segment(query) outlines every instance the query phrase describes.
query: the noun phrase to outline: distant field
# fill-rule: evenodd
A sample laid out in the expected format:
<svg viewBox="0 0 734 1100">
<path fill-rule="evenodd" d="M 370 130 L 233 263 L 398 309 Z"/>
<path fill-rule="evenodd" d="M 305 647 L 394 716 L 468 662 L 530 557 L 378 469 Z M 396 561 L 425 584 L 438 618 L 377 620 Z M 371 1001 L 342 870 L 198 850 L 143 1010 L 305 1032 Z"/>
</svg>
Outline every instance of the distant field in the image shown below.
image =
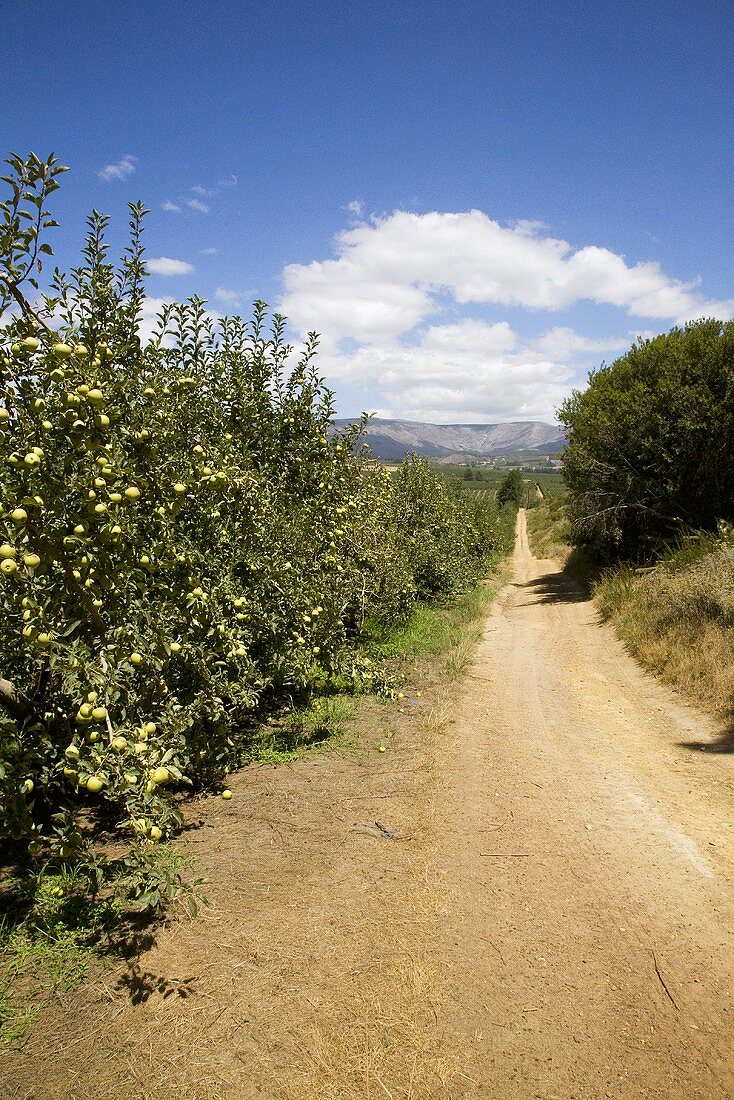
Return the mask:
<svg viewBox="0 0 734 1100">
<path fill-rule="evenodd" d="M 449 466 L 437 464 L 434 468 L 450 482 L 482 499 L 491 499 L 508 472 L 506 468 L 477 467 L 467 466 Z M 541 471 L 534 469 L 523 469 L 522 473 L 525 480 L 528 492 L 525 504 L 532 507 L 539 500 L 535 485 L 539 485 L 545 499 L 556 496 L 565 490 L 562 474 L 559 470 Z"/>
</svg>

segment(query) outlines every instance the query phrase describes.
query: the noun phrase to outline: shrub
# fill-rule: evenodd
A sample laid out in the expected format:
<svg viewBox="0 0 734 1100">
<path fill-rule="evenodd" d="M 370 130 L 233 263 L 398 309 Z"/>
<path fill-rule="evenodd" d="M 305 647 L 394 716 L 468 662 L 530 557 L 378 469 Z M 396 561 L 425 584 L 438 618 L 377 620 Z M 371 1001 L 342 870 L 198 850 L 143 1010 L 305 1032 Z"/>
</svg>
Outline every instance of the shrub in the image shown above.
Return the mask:
<svg viewBox="0 0 734 1100">
<path fill-rule="evenodd" d="M 596 550 L 598 557 L 638 555 L 657 542 L 672 539 L 686 529 L 715 529 L 718 520 L 734 519 L 734 323 L 703 319 L 650 340 L 640 341 L 615 363 L 591 374 L 587 391 L 577 392 L 563 404 L 558 417 L 568 433 L 568 445 L 563 455 L 564 476 L 569 492 L 569 512 L 576 542 Z"/>
</svg>

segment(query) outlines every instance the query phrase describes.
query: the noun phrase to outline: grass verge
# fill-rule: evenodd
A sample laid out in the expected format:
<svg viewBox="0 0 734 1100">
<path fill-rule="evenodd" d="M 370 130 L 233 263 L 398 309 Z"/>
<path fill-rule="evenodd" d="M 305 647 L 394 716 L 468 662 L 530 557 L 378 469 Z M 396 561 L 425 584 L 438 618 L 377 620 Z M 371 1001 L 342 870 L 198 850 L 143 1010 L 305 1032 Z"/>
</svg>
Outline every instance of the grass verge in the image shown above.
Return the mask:
<svg viewBox="0 0 734 1100">
<path fill-rule="evenodd" d="M 0 970 L 0 1046 L 14 1044 L 21 1040 L 26 1029 L 52 995 L 58 996 L 79 984 L 86 974 L 90 963 L 104 954 L 111 934 L 123 918 L 119 902 L 93 899 L 79 893 L 75 873 L 67 869 L 56 873 L 42 868 L 31 873 L 14 875 L 5 882 L 2 894 L 3 914 L 0 924 L 0 948 L 3 960 Z"/>
<path fill-rule="evenodd" d="M 527 512 L 527 529 L 533 553 L 539 558 L 556 560 L 565 565 L 573 553 L 571 542 L 571 525 L 566 517 L 564 493 L 550 498 Z"/>
<path fill-rule="evenodd" d="M 26 1030 L 52 998 L 58 1000 L 83 982 L 92 964 L 106 966 L 137 951 L 149 941 L 152 913 L 136 912 L 112 896 L 89 896 L 87 879 L 70 865 L 45 865 L 35 868 L 17 868 L 3 880 L 0 894 L 0 1047 L 21 1045 Z M 190 879 L 190 873 L 202 870 L 188 851 L 185 842 L 163 843 L 151 847 L 146 860 L 158 890 L 168 880 L 170 899 L 192 915 L 198 903 L 207 903 L 200 890 L 202 878 Z M 145 889 L 144 874 L 136 868 L 141 890 Z"/>
<path fill-rule="evenodd" d="M 734 538 L 730 535 L 714 539 L 706 533 L 669 552 L 651 572 L 639 574 L 626 566 L 604 574 L 595 586 L 595 599 L 603 615 L 610 619 L 630 651 L 647 667 L 655 672 L 667 683 L 715 716 L 731 721 L 734 717 Z"/>
</svg>

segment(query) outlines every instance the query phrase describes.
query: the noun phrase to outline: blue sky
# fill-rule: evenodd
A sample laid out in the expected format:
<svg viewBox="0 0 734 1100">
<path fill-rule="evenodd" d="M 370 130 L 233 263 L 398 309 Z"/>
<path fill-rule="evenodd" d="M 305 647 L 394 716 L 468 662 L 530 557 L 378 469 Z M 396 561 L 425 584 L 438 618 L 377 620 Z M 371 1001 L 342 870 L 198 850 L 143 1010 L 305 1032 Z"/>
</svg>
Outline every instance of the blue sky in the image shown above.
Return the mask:
<svg viewBox="0 0 734 1100">
<path fill-rule="evenodd" d="M 323 332 L 321 366 L 345 416 L 368 409 L 406 418 L 448 422 L 551 418 L 559 400 L 595 366 L 623 352 L 637 334 L 652 334 L 699 315 L 733 316 L 734 5 L 729 0 L 608 2 L 361 3 L 75 2 L 44 4 L 31 0 L 3 11 L 4 69 L 0 147 L 5 151 L 55 151 L 71 169 L 57 198 L 56 253 L 63 267 L 75 263 L 87 212 L 94 206 L 114 216 L 114 244 L 123 244 L 127 201 L 141 197 L 147 203 L 150 313 L 161 299 L 202 294 L 215 312 L 245 312 L 258 296 L 289 313 L 293 341 L 312 328 Z"/>
</svg>

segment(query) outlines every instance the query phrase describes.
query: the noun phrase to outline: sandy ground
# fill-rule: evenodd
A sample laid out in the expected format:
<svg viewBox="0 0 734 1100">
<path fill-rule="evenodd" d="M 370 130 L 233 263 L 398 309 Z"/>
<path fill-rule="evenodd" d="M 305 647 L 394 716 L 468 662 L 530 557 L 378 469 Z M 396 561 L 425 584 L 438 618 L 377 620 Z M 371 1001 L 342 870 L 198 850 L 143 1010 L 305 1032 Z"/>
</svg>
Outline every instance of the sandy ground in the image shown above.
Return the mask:
<svg viewBox="0 0 734 1100">
<path fill-rule="evenodd" d="M 326 754 L 278 770 L 248 769 L 235 778 L 232 803 L 210 800 L 195 804 L 187 844 L 206 866 L 212 908 L 195 921 L 172 921 L 135 963 L 107 971 L 44 1015 L 21 1050 L 8 1054 L 0 1070 L 0 1095 L 18 1100 L 271 1098 L 275 1100 L 454 1100 L 608 1100 L 646 1098 L 725 1100 L 733 1097 L 734 756 L 723 752 L 722 732 L 639 670 L 591 605 L 553 563 L 533 558 L 520 512 L 513 577 L 494 605 L 470 670 L 454 690 L 410 697 L 405 715 L 373 703 L 360 755 Z M 376 750 L 385 725 L 396 730 L 384 755 Z"/>
</svg>

